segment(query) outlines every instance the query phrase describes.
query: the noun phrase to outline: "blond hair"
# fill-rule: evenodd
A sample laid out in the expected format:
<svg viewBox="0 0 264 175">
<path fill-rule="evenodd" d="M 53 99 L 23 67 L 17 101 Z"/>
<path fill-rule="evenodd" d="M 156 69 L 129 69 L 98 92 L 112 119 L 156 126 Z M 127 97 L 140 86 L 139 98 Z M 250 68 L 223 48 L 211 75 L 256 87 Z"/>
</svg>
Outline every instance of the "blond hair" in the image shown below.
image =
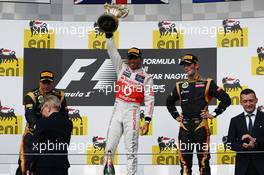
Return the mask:
<svg viewBox="0 0 264 175">
<path fill-rule="evenodd" d="M 50 106 L 50 107 L 55 109 L 59 111 L 61 107 L 61 103 L 59 99 L 59 98 L 53 95 L 46 95 L 44 98 L 44 99 L 43 105 L 47 105 Z"/>
</svg>

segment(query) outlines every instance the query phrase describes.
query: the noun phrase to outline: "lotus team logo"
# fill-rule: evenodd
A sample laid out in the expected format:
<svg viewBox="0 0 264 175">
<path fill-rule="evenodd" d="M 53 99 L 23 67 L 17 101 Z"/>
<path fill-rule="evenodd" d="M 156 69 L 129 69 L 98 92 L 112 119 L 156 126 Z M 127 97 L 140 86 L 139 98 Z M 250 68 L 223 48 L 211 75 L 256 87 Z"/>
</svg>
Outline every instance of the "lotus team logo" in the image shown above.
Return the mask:
<svg viewBox="0 0 264 175">
<path fill-rule="evenodd" d="M 14 108 L 10 107 L 2 106 L 0 100 L 0 134 L 21 134 L 22 132 L 22 117 L 20 116 L 15 115 Z"/>
<path fill-rule="evenodd" d="M 175 139 L 162 136 L 159 136 L 157 140 L 160 152 L 159 150 L 159 154 L 160 153 L 163 151 L 168 151 L 166 150 L 171 151 L 173 149 L 177 150 L 177 146 L 175 142 Z"/>
<path fill-rule="evenodd" d="M 167 21 L 162 21 L 158 23 L 159 30 L 160 36 L 160 37 L 169 35 L 173 35 L 176 34 L 178 39 L 178 32 L 175 26 L 175 23 L 174 23 Z"/>
<path fill-rule="evenodd" d="M 86 116 L 82 116 L 80 115 L 80 111 L 77 109 L 72 108 L 68 108 L 69 114 L 68 113 L 69 118 L 73 123 L 73 128 L 72 135 L 87 135 L 87 118 Z"/>
<path fill-rule="evenodd" d="M 29 23 L 30 28 L 31 32 L 31 38 L 33 35 L 44 34 L 48 33 L 47 23 L 40 21 L 31 20 Z"/>
<path fill-rule="evenodd" d="M 242 86 L 240 84 L 240 80 L 235 78 L 229 77 L 224 77 L 222 80 L 223 85 L 224 89 L 226 92 L 231 91 L 238 91 L 239 89 L 242 90 Z"/>
<path fill-rule="evenodd" d="M 259 62 L 258 61 L 259 65 L 263 60 L 264 62 L 264 48 L 263 47 L 259 47 L 258 46 L 257 51 Z"/>
<path fill-rule="evenodd" d="M 227 19 L 223 20 L 223 25 L 225 34 L 223 35 L 227 36 L 225 35 L 230 32 L 237 33 L 240 31 L 242 37 L 243 35 L 243 31 L 240 25 L 240 22 L 235 20 L 236 19 Z"/>
<path fill-rule="evenodd" d="M 106 139 L 102 137 L 96 136 L 95 135 L 92 139 L 94 149 L 94 153 L 96 153 L 96 151 L 105 151 L 106 143 Z"/>
<path fill-rule="evenodd" d="M 19 64 L 18 58 L 16 56 L 16 52 L 12 50 L 8 49 L 1 48 L 0 51 L 0 64 L 5 63 L 11 63 L 16 62 L 16 66 L 20 65 Z"/>
<path fill-rule="evenodd" d="M 176 49 L 183 48 L 183 34 L 176 28 L 176 24 L 172 22 L 168 21 L 161 21 L 157 23 L 158 29 L 159 30 L 154 30 L 153 33 L 153 48 L 158 49 Z"/>
</svg>

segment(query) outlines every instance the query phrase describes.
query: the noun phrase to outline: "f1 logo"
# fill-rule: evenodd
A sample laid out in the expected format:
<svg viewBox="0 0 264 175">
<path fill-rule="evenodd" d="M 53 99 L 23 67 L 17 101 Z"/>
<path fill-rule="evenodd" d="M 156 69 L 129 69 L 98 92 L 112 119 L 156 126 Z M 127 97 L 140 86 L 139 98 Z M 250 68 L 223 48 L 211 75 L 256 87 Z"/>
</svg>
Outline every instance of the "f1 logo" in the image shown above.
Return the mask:
<svg viewBox="0 0 264 175">
<path fill-rule="evenodd" d="M 84 72 L 79 72 L 79 70 L 83 67 L 84 67 L 88 66 L 92 64 L 97 60 L 95 59 L 75 59 L 73 63 L 65 74 L 59 82 L 56 87 L 56 88 L 61 89 L 66 89 L 71 82 L 74 81 L 80 81 L 83 76 L 86 73 Z"/>
</svg>

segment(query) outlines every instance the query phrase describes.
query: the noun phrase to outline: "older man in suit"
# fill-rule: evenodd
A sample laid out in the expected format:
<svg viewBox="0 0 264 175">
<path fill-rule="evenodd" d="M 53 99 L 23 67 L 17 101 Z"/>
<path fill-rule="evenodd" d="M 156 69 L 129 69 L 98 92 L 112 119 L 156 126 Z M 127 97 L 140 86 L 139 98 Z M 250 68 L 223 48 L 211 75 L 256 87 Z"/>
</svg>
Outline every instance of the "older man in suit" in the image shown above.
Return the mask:
<svg viewBox="0 0 264 175">
<path fill-rule="evenodd" d="M 264 113 L 257 110 L 256 105 L 258 100 L 254 91 L 250 89 L 244 89 L 240 95 L 240 103 L 244 110 L 242 113 L 232 118 L 230 124 L 228 134 L 228 142 L 231 143 L 231 149 L 237 152 L 236 159 L 235 171 L 235 175 L 264 175 L 264 168 L 263 164 L 264 160 L 264 153 L 260 151 L 264 151 Z"/>
<path fill-rule="evenodd" d="M 56 96 L 52 95 L 46 95 L 42 104 L 41 111 L 43 118 L 39 119 L 36 123 L 36 127 L 34 135 L 34 147 L 33 149 L 37 155 L 33 157 L 30 168 L 34 175 L 68 175 L 68 169 L 70 166 L 68 159 L 68 147 L 70 142 L 72 129 L 73 126 L 71 121 L 66 117 L 64 113 L 59 112 L 61 107 L 61 102 Z"/>
</svg>

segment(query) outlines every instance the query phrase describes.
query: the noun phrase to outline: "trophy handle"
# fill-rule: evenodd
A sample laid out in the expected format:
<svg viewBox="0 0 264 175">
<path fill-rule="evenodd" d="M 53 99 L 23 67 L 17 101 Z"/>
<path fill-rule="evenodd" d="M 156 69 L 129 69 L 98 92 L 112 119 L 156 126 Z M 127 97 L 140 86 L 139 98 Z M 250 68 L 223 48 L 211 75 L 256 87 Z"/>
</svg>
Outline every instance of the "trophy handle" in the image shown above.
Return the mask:
<svg viewBox="0 0 264 175">
<path fill-rule="evenodd" d="M 122 15 L 121 14 L 121 18 L 125 18 L 128 14 L 129 13 L 129 9 L 125 9 Z"/>
</svg>

